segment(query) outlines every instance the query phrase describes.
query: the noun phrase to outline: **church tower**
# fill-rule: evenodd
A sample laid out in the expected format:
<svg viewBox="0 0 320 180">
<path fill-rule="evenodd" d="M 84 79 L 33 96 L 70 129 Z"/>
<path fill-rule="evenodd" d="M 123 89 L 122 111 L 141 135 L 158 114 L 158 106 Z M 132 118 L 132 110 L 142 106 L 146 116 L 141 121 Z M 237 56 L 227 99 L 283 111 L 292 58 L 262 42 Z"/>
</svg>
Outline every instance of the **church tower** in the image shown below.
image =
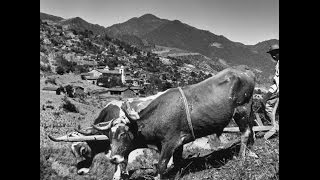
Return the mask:
<svg viewBox="0 0 320 180">
<path fill-rule="evenodd" d="M 124 85 L 125 83 L 125 76 L 124 67 L 122 64 L 120 68 L 119 67 L 119 71 L 121 74 L 121 80 Z"/>
</svg>

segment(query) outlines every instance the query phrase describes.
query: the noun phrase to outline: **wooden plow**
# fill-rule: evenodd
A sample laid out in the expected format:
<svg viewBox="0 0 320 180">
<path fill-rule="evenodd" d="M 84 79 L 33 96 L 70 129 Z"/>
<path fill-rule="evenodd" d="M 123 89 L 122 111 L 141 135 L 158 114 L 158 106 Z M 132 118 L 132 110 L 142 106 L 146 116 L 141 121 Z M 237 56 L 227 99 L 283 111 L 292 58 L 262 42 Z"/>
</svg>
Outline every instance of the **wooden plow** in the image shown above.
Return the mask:
<svg viewBox="0 0 320 180">
<path fill-rule="evenodd" d="M 275 104 L 274 108 L 272 112 L 272 118 L 271 116 L 272 121 L 272 125 L 270 126 L 264 126 L 260 118 L 258 113 L 256 112 L 254 113 L 256 117 L 255 122 L 256 122 L 258 126 L 253 126 L 253 131 L 256 132 L 266 131 L 265 135 L 264 136 L 265 139 L 269 139 L 272 135 L 278 131 L 279 131 L 279 126 L 275 119 L 276 115 L 276 111 L 278 107 L 279 102 L 279 98 L 277 98 L 277 100 Z M 223 133 L 236 133 L 240 132 L 239 127 L 226 127 L 225 129 L 224 127 Z"/>
</svg>

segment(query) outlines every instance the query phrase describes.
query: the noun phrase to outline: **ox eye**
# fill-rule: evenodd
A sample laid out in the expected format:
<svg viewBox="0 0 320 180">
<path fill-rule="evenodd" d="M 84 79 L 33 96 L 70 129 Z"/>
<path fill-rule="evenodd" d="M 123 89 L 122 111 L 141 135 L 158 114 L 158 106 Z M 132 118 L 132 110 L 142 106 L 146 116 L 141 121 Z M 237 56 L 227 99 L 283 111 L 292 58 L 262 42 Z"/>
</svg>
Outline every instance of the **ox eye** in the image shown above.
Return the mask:
<svg viewBox="0 0 320 180">
<path fill-rule="evenodd" d="M 125 133 L 123 132 L 119 134 L 118 137 L 119 138 L 124 137 Z"/>
</svg>

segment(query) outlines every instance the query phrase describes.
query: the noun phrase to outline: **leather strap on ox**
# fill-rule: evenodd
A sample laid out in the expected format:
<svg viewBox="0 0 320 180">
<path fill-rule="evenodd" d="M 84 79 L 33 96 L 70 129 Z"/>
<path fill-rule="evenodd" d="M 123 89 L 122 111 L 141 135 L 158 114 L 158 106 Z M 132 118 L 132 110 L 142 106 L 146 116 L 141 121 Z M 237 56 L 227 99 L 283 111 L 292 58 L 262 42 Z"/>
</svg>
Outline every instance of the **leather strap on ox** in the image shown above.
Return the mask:
<svg viewBox="0 0 320 180">
<path fill-rule="evenodd" d="M 184 103 L 186 111 L 187 119 L 189 127 L 190 127 L 193 138 L 196 139 L 194 133 L 192 124 L 191 120 L 190 113 L 187 100 L 183 91 L 181 88 L 182 87 L 178 87 L 179 90 L 182 96 Z"/>
</svg>

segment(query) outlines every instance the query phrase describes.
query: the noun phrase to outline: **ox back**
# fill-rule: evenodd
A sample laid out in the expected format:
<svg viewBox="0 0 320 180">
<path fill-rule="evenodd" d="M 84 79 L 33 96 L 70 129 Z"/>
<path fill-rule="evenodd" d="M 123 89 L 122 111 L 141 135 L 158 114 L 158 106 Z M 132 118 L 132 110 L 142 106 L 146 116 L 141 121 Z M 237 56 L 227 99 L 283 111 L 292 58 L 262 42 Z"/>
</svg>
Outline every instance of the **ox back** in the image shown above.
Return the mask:
<svg viewBox="0 0 320 180">
<path fill-rule="evenodd" d="M 215 76 L 199 83 L 182 88 L 187 99 L 194 131 L 196 138 L 202 137 L 210 134 L 217 133 L 219 136 L 222 132 L 224 127 L 228 125 L 233 115 L 235 108 L 249 102 L 252 96 L 254 88 L 254 75 L 249 72 L 243 72 L 236 69 L 226 69 Z M 152 102 L 139 114 L 140 118 L 137 122 L 140 132 L 143 138 L 143 142 L 152 143 L 164 140 L 167 137 L 176 136 L 177 132 L 188 135 L 186 141 L 192 141 L 192 139 L 190 128 L 187 123 L 185 105 L 184 107 L 182 96 L 177 88 L 173 88 L 160 96 Z"/>
</svg>

